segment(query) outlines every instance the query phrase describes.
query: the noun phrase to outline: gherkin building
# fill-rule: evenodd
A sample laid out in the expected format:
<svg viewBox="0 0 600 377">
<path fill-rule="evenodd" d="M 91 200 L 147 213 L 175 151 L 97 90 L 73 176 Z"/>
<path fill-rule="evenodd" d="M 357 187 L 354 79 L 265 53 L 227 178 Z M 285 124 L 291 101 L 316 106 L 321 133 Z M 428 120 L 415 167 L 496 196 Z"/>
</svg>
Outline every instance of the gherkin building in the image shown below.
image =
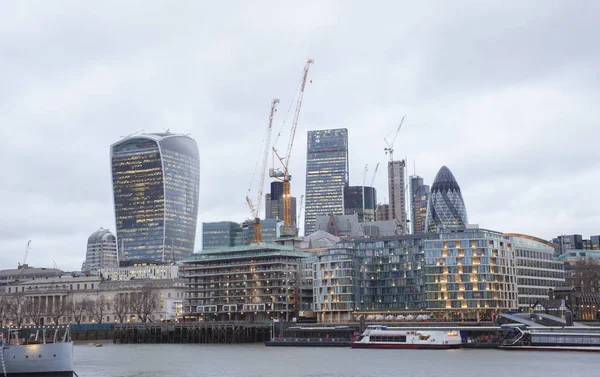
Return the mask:
<svg viewBox="0 0 600 377">
<path fill-rule="evenodd" d="M 427 213 L 426 226 L 427 232 L 438 232 L 444 229 L 456 229 L 465 228 L 468 223 L 467 213 L 466 209 L 459 185 L 449 168 L 443 166 L 437 174 L 431 188 L 427 208 Z"/>
</svg>

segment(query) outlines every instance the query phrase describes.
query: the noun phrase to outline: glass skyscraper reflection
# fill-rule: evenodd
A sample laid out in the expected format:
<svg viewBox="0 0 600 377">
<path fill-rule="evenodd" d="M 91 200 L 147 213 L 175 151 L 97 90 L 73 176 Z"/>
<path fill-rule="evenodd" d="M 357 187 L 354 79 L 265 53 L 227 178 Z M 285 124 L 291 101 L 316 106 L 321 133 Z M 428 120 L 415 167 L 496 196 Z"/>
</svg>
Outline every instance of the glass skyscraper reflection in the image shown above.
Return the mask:
<svg viewBox="0 0 600 377">
<path fill-rule="evenodd" d="M 306 180 L 305 201 L 305 217 L 304 232 L 307 236 L 315 231 L 315 220 L 317 215 L 344 214 L 344 206 L 343 191 L 348 182 L 348 134 L 347 129 L 331 129 L 327 130 L 308 131 Z"/>
<path fill-rule="evenodd" d="M 196 142 L 190 136 L 168 133 L 134 135 L 111 145 L 111 163 L 114 200 L 119 255 L 121 262 L 179 260 L 193 253 L 195 240 L 199 190 L 199 155 Z"/>
<path fill-rule="evenodd" d="M 431 187 L 427 209 L 426 228 L 428 232 L 438 232 L 444 229 L 458 229 L 465 228 L 468 223 L 467 213 L 459 185 L 450 170 L 444 165 L 439 171 Z"/>
</svg>

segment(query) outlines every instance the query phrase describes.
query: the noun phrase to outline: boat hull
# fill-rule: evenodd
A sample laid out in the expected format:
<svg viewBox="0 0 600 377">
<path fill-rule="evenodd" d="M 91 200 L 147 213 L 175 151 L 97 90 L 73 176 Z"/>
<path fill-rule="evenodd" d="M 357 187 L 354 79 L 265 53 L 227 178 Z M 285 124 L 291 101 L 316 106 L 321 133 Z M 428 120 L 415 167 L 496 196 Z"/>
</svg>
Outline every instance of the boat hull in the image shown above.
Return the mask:
<svg viewBox="0 0 600 377">
<path fill-rule="evenodd" d="M 7 375 L 10 376 L 57 376 L 61 377 L 64 376 L 73 377 L 73 365 L 72 361 L 73 351 L 73 342 L 65 342 L 63 343 L 35 344 L 27 345 L 13 345 L 5 346 L 3 353 Z"/>
<path fill-rule="evenodd" d="M 522 351 L 560 351 L 583 352 L 600 352 L 600 347 L 590 346 L 582 347 L 572 346 L 502 346 L 498 348 L 505 350 Z"/>
<path fill-rule="evenodd" d="M 370 348 L 375 349 L 453 349 L 460 348 L 462 344 L 382 344 L 364 343 L 360 343 L 356 342 L 349 345 L 353 348 L 361 348 L 366 349 Z"/>
<path fill-rule="evenodd" d="M 35 373 L 37 372 L 29 373 L 7 373 L 7 377 L 24 377 L 28 376 L 37 377 L 73 377 L 74 375 L 72 371 L 70 372 L 43 372 Z"/>
</svg>

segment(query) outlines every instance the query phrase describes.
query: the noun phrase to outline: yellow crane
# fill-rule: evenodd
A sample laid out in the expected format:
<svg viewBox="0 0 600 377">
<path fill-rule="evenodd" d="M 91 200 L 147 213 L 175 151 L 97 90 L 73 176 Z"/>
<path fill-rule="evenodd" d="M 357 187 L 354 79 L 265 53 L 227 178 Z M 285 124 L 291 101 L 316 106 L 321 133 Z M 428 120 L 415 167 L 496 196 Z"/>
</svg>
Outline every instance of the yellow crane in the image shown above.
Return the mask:
<svg viewBox="0 0 600 377">
<path fill-rule="evenodd" d="M 261 151 L 263 158 L 260 174 L 260 180 L 258 190 L 257 206 L 254 206 L 249 196 L 251 189 L 248 190 L 248 195 L 245 197 L 250 210 L 254 223 L 254 232 L 252 244 L 258 244 L 262 242 L 262 224 L 260 220 L 260 213 L 262 206 L 264 183 L 266 174 L 268 158 L 274 113 L 276 112 L 276 106 L 280 99 L 274 99 L 271 104 L 271 107 L 268 127 L 265 138 L 264 146 Z"/>
<path fill-rule="evenodd" d="M 296 131 L 301 108 L 303 99 L 304 91 L 310 66 L 314 62 L 312 59 L 308 59 L 303 71 L 302 79 L 291 130 L 290 138 L 285 156 L 280 156 L 276 149 L 273 146 L 273 152 L 282 165 L 282 170 L 278 169 L 270 169 L 269 175 L 273 178 L 277 179 L 283 182 L 283 197 L 284 219 L 284 225 L 281 230 L 281 236 L 293 237 L 297 233 L 293 226 L 292 218 L 291 197 L 291 189 L 290 185 L 291 177 L 289 173 L 289 164 Z"/>
</svg>

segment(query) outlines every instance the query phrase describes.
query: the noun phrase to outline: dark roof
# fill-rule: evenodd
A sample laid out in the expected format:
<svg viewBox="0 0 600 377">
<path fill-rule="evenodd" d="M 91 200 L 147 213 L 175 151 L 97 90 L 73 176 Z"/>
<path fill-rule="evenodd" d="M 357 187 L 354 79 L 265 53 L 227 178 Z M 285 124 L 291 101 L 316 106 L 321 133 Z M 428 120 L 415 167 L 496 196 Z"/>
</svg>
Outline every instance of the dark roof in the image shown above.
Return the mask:
<svg viewBox="0 0 600 377">
<path fill-rule="evenodd" d="M 546 309 L 560 309 L 561 306 L 563 302 L 561 299 L 555 299 L 553 300 L 538 300 L 532 307 L 539 305 L 537 304 L 541 305 Z"/>
</svg>

